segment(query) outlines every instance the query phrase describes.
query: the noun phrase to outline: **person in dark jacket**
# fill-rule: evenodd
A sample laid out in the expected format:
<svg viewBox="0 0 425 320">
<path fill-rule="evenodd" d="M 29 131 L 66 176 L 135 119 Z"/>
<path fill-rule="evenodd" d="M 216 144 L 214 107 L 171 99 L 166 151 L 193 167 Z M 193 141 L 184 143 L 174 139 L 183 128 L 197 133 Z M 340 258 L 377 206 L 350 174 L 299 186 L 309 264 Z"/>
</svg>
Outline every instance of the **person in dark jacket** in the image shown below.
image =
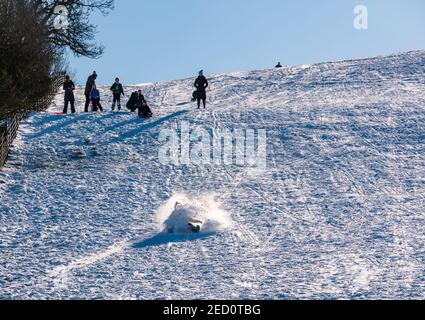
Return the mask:
<svg viewBox="0 0 425 320">
<path fill-rule="evenodd" d="M 130 98 L 130 99 L 127 104 L 127 108 L 133 112 L 137 111 L 138 109 L 138 116 L 141 118 L 149 118 L 153 116 L 153 114 L 150 108 L 147 103 L 145 98 L 141 90 L 137 90 L 139 91 L 133 93 Z"/>
<path fill-rule="evenodd" d="M 86 100 L 85 105 L 84 112 L 88 112 L 89 106 L 91 101 L 91 97 L 90 96 L 93 86 L 94 85 L 97 78 L 97 74 L 95 70 L 92 75 L 88 77 L 86 84 L 85 90 L 85 94 Z"/>
<path fill-rule="evenodd" d="M 93 108 L 93 112 L 101 111 L 102 113 L 103 109 L 103 108 L 101 104 L 100 103 L 100 93 L 96 86 L 96 84 L 93 84 L 92 89 L 90 93 L 90 98 Z"/>
<path fill-rule="evenodd" d="M 277 68 L 282 68 L 283 67 L 281 63 L 279 61 L 278 64 L 274 67 Z"/>
<path fill-rule="evenodd" d="M 75 90 L 75 86 L 74 82 L 70 79 L 69 75 L 65 75 L 65 81 L 63 85 L 63 89 L 65 92 L 65 103 L 63 111 L 64 114 L 67 114 L 69 103 L 71 106 L 71 112 L 73 113 L 77 112 L 75 110 L 75 99 L 73 91 Z"/>
<path fill-rule="evenodd" d="M 198 108 L 199 109 L 200 109 L 201 101 L 202 100 L 204 108 L 205 110 L 206 106 L 206 89 L 209 85 L 207 80 L 203 74 L 203 70 L 201 70 L 198 77 L 195 82 L 194 86 L 197 88 L 196 93 L 194 93 L 194 98 L 196 97 Z"/>
<path fill-rule="evenodd" d="M 121 95 L 125 95 L 122 84 L 120 82 L 119 78 L 116 78 L 115 81 L 116 82 L 112 85 L 110 90 L 112 91 L 113 95 L 113 100 L 112 111 L 116 110 L 115 109 L 116 104 L 117 105 L 119 112 L 121 109 Z"/>
</svg>

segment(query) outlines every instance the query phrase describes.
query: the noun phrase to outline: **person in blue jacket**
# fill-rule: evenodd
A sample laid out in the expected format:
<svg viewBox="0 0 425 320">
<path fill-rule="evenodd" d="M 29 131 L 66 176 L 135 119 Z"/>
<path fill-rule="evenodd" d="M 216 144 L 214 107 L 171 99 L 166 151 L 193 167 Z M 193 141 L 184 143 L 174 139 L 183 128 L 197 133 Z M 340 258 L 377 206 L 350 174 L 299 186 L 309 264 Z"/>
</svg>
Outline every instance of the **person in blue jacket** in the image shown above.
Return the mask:
<svg viewBox="0 0 425 320">
<path fill-rule="evenodd" d="M 101 111 L 102 113 L 103 109 L 103 108 L 100 102 L 100 93 L 96 86 L 96 84 L 93 84 L 90 94 L 90 99 L 92 104 L 93 112 Z"/>
</svg>

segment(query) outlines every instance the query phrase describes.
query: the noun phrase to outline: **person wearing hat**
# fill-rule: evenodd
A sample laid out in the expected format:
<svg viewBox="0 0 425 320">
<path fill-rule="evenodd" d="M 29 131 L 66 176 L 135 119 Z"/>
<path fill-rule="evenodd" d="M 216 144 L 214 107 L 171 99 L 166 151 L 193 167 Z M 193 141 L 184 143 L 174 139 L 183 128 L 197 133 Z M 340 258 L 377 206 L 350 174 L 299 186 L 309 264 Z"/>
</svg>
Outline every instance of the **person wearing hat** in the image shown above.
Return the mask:
<svg viewBox="0 0 425 320">
<path fill-rule="evenodd" d="M 138 111 L 138 116 L 141 118 L 149 118 L 153 116 L 153 114 L 149 106 L 148 105 L 146 100 L 141 90 L 137 90 L 139 91 L 132 93 L 131 97 L 127 103 L 127 108 L 133 112 Z"/>
<path fill-rule="evenodd" d="M 67 114 L 68 110 L 68 106 L 70 103 L 71 107 L 71 112 L 73 113 L 77 112 L 75 110 L 75 99 L 73 91 L 75 90 L 75 85 L 73 81 L 71 80 L 69 75 L 65 75 L 65 81 L 63 85 L 63 89 L 65 92 L 65 103 L 63 111 L 64 114 Z"/>
<path fill-rule="evenodd" d="M 113 94 L 113 98 L 112 111 L 116 110 L 115 109 L 116 104 L 117 105 L 119 112 L 121 109 L 121 95 L 125 95 L 122 84 L 120 83 L 120 79 L 116 77 L 115 82 L 111 87 L 110 90 L 111 90 Z"/>
<path fill-rule="evenodd" d="M 85 92 L 86 101 L 85 104 L 84 112 L 88 112 L 89 107 L 91 100 L 90 96 L 93 86 L 94 85 L 97 78 L 97 74 L 95 70 L 92 75 L 89 76 L 86 83 Z"/>
<path fill-rule="evenodd" d="M 199 73 L 198 77 L 196 80 L 194 85 L 197 89 L 194 95 L 197 101 L 198 109 L 200 109 L 201 103 L 201 99 L 205 110 L 206 106 L 206 89 L 209 85 L 207 80 L 203 73 L 202 69 Z"/>
</svg>

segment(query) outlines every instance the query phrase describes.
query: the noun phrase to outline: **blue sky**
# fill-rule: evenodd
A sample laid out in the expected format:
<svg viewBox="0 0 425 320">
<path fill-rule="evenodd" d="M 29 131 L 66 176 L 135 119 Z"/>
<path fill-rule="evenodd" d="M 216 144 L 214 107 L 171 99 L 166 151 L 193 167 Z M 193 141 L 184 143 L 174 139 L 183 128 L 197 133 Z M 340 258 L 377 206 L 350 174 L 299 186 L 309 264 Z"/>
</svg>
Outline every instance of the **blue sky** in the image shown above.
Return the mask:
<svg viewBox="0 0 425 320">
<path fill-rule="evenodd" d="M 115 0 L 115 10 L 105 17 L 95 14 L 91 18 L 98 27 L 97 41 L 106 47 L 105 54 L 98 60 L 70 57 L 70 70 L 74 73 L 79 84 L 84 83 L 88 75 L 95 69 L 99 74 L 98 83 L 111 84 L 117 75 L 124 83 L 131 84 L 184 78 L 196 75 L 203 68 L 207 74 L 246 70 L 271 68 L 279 61 L 286 65 L 295 65 L 353 58 L 360 58 L 420 49 L 425 49 L 425 0 L 227 0 Z M 360 4 L 367 5 L 369 12 L 369 28 L 366 32 L 357 30 L 353 27 L 354 7 Z"/>
</svg>

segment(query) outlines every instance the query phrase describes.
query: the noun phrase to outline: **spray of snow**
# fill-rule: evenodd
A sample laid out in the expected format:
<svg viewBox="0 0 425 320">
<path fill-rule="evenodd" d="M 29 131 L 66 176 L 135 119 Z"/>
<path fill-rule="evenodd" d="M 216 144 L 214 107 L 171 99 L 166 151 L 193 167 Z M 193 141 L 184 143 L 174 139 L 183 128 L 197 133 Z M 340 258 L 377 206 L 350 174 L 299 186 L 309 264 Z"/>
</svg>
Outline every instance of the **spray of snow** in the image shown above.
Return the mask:
<svg viewBox="0 0 425 320">
<path fill-rule="evenodd" d="M 220 204 L 217 202 L 214 194 L 206 194 L 196 197 L 190 197 L 181 193 L 174 193 L 172 197 L 162 206 L 157 210 L 156 217 L 160 231 L 167 232 L 171 229 L 175 231 L 175 233 L 184 233 L 188 232 L 188 224 L 191 220 L 203 222 L 202 223 L 201 233 L 209 233 L 222 232 L 232 227 L 232 221 L 228 212 L 220 208 Z M 178 207 L 175 206 L 179 203 Z"/>
</svg>

